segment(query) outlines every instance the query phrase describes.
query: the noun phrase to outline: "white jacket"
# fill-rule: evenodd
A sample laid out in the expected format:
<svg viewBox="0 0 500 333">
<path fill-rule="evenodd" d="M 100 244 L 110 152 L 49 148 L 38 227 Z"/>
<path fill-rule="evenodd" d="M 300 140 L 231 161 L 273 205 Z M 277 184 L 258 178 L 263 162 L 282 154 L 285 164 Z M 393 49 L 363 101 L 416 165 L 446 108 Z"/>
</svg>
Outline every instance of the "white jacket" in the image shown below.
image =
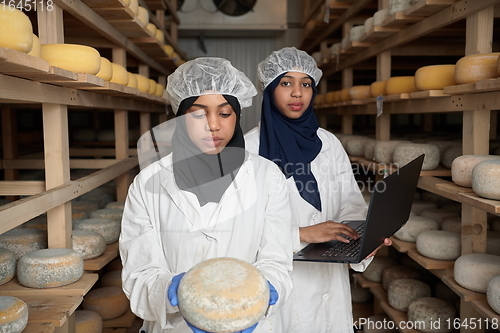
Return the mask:
<svg viewBox="0 0 500 333">
<path fill-rule="evenodd" d="M 122 279 L 124 292 L 130 300 L 131 309 L 139 317 L 144 319 L 143 330 L 147 333 L 183 332 L 192 333 L 185 323 L 177 308 L 171 306 L 166 296 L 168 287 L 173 276 L 187 271 L 196 264 L 207 259 L 224 256 L 238 258 L 251 263 L 260 270 L 278 291 L 279 299 L 276 305 L 269 307 L 266 317 L 260 321 L 255 332 L 269 331 L 282 332 L 274 311 L 281 306 L 291 293 L 292 246 L 290 232 L 290 210 L 285 178 L 274 164 L 256 155 L 248 154 L 237 175 L 221 199 L 220 204 L 210 203 L 201 208 L 194 193 L 180 190 L 174 181 L 171 154 L 148 166 L 137 175 L 129 189 L 124 209 L 119 247 L 123 265 Z"/>
<path fill-rule="evenodd" d="M 349 277 L 349 265 L 307 262 L 294 262 L 292 277 L 294 284 L 294 291 L 284 306 L 279 310 L 285 327 L 283 332 L 318 333 L 330 333 L 334 332 L 345 333 L 353 331 L 351 295 Z M 331 220 L 336 222 L 365 219 L 367 211 L 367 206 L 360 192 L 352 171 L 351 163 L 339 140 L 333 134 L 319 127 L 317 133 L 322 143 L 321 151 L 311 163 L 311 169 L 316 179 L 320 193 L 322 208 L 321 213 L 301 197 L 292 176 L 287 180 L 292 212 L 292 239 L 294 252 L 298 251 L 308 244 L 299 242 L 299 227 L 304 227 Z M 254 153 L 258 153 L 260 138 L 260 128 L 256 127 L 245 134 L 246 149 Z M 369 258 L 358 264 L 350 265 L 354 270 L 363 271 L 373 259 Z"/>
</svg>

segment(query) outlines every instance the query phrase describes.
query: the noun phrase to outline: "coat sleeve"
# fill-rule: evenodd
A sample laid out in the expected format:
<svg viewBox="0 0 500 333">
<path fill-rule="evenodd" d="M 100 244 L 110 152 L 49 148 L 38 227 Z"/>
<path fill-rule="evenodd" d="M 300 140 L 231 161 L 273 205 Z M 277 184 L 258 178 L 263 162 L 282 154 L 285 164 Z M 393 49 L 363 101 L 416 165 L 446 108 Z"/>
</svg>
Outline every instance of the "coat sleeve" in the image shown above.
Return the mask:
<svg viewBox="0 0 500 333">
<path fill-rule="evenodd" d="M 148 202 L 147 197 L 152 194 L 146 192 L 137 177 L 134 183 L 130 186 L 124 209 L 122 220 L 122 228 L 119 243 L 120 254 L 123 265 L 122 276 L 123 290 L 130 301 L 131 310 L 142 319 L 159 323 L 163 329 L 176 327 L 183 319 L 178 313 L 178 307 L 172 307 L 166 297 L 166 292 L 172 277 L 178 274 L 168 271 L 168 265 L 163 254 L 163 249 L 159 237 L 159 232 L 151 221 L 155 218 L 148 211 Z"/>
</svg>

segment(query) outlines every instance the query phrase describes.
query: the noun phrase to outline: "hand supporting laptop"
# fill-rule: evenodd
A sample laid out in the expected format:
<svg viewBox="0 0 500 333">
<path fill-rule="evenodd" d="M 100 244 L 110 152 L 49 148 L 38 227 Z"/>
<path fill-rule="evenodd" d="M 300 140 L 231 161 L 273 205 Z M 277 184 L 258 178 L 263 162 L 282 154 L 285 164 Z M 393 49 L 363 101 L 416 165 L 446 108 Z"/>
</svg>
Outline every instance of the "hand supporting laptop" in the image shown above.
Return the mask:
<svg viewBox="0 0 500 333">
<path fill-rule="evenodd" d="M 392 240 L 389 238 L 385 238 L 383 244 L 382 244 L 365 258 L 365 259 L 368 258 L 375 256 L 379 249 L 380 249 L 384 246 L 391 246 L 392 244 Z"/>
</svg>

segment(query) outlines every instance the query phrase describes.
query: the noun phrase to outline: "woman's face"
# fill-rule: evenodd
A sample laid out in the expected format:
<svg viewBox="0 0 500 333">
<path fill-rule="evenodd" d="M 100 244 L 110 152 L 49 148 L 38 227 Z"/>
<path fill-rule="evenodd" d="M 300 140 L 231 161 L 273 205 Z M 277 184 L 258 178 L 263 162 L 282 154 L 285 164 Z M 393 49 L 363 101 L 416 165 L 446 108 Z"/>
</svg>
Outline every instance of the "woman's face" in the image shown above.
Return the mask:
<svg viewBox="0 0 500 333">
<path fill-rule="evenodd" d="M 274 91 L 274 101 L 276 106 L 283 115 L 291 119 L 298 119 L 306 111 L 310 104 L 313 96 L 312 80 L 307 74 L 296 72 L 288 72 L 281 78 L 280 82 Z"/>
<path fill-rule="evenodd" d="M 235 130 L 237 118 L 235 113 L 232 107 L 222 95 L 219 94 L 201 95 L 185 113 L 185 121 L 188 134 L 193 143 L 205 154 L 215 154 L 220 153 L 232 138 Z"/>
</svg>

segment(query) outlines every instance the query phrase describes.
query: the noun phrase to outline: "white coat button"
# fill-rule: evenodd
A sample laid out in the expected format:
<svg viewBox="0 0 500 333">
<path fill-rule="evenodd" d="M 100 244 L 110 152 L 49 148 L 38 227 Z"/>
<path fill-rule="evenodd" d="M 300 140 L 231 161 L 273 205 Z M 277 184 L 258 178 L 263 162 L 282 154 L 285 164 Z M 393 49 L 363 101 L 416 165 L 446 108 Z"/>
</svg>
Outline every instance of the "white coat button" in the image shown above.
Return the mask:
<svg viewBox="0 0 500 333">
<path fill-rule="evenodd" d="M 323 297 L 323 298 L 325 301 L 329 299 L 329 295 L 328 294 L 324 294 Z"/>
</svg>

